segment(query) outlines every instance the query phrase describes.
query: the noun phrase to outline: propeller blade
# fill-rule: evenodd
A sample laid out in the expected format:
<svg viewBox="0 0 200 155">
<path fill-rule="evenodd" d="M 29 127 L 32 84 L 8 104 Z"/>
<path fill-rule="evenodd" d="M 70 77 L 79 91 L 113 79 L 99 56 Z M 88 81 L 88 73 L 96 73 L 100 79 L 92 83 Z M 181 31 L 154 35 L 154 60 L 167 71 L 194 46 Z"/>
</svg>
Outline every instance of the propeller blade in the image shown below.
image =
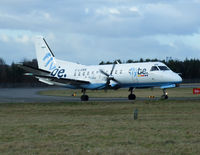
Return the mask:
<svg viewBox="0 0 200 155">
<path fill-rule="evenodd" d="M 112 69 L 110 73 L 111 76 L 113 72 L 116 65 L 115 62 L 112 67 Z"/>
<path fill-rule="evenodd" d="M 115 82 L 119 84 L 121 83 L 117 80 L 113 78 L 111 80 L 115 81 Z"/>
<path fill-rule="evenodd" d="M 100 68 L 100 72 L 106 76 L 109 77 L 109 74 L 105 72 L 101 69 Z"/>
<path fill-rule="evenodd" d="M 115 79 L 112 75 L 113 72 L 116 65 L 115 63 L 114 63 L 111 70 L 110 75 L 101 69 L 100 68 L 100 73 L 101 73 L 107 77 L 107 80 L 105 84 L 105 86 L 106 84 L 105 89 L 108 89 L 110 86 L 110 82 L 111 80 L 119 84 L 121 83 Z"/>
</svg>

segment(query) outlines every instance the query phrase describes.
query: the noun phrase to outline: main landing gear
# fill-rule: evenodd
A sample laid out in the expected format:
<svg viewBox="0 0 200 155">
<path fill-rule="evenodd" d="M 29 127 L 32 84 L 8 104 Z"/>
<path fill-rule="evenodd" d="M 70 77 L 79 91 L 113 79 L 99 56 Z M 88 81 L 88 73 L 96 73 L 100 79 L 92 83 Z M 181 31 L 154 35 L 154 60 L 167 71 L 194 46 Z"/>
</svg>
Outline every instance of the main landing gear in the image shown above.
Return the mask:
<svg viewBox="0 0 200 155">
<path fill-rule="evenodd" d="M 166 99 L 164 100 L 168 99 L 168 94 L 167 96 L 168 92 L 167 94 L 166 89 L 163 89 L 163 96 L 162 94 L 161 99 Z"/>
<path fill-rule="evenodd" d="M 89 96 L 84 94 L 86 93 L 86 89 L 84 87 L 82 90 L 83 95 L 81 97 L 81 101 L 88 101 L 89 100 Z"/>
<path fill-rule="evenodd" d="M 131 92 L 128 97 L 129 100 L 135 100 L 136 99 L 136 95 L 134 94 L 133 93 L 134 88 L 132 87 L 130 87 L 129 90 Z"/>
</svg>

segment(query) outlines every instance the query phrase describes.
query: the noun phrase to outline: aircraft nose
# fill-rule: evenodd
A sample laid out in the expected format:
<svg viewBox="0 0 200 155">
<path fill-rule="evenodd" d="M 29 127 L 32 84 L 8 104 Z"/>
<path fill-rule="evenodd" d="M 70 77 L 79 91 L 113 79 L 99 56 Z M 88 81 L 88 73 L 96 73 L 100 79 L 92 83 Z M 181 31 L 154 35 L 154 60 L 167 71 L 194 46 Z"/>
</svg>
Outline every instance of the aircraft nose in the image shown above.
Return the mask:
<svg viewBox="0 0 200 155">
<path fill-rule="evenodd" d="M 182 82 L 182 79 L 179 74 L 175 73 L 174 80 L 175 82 L 180 83 Z"/>
</svg>

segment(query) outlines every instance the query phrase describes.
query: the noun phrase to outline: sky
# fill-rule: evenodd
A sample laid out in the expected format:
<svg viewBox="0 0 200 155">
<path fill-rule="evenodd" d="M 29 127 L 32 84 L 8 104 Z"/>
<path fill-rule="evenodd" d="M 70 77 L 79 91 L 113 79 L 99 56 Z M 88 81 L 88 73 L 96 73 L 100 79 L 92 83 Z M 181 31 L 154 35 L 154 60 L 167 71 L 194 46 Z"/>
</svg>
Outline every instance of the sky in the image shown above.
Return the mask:
<svg viewBox="0 0 200 155">
<path fill-rule="evenodd" d="M 36 57 L 34 43 L 34 38 L 39 35 L 44 37 L 48 43 L 56 58 L 88 65 L 97 64 L 101 61 L 113 61 L 117 59 L 124 61 L 131 59 L 135 60 L 151 58 L 166 59 L 166 57 L 171 57 L 180 60 L 195 58 L 200 60 L 200 0 L 55 0 L 0 0 L 0 58 L 3 58 L 7 64 L 16 63 L 26 60 L 31 60 Z"/>
</svg>

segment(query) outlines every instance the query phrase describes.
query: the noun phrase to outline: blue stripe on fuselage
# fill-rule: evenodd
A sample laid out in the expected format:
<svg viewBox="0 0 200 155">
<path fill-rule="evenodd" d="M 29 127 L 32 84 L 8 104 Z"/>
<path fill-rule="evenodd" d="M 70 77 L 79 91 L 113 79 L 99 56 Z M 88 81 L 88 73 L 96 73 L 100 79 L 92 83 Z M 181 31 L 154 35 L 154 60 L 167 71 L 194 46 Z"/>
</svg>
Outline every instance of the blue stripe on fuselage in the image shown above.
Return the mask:
<svg viewBox="0 0 200 155">
<path fill-rule="evenodd" d="M 140 88 L 155 87 L 159 87 L 164 86 L 164 87 L 175 84 L 182 83 L 180 82 L 164 82 L 166 83 L 160 82 L 156 82 L 158 83 L 134 83 L 120 84 L 119 87 L 122 88 L 128 88 L 132 87 L 136 88 Z M 104 89 L 105 87 L 105 83 L 93 83 L 95 84 L 90 84 L 78 85 L 74 86 L 76 85 L 66 85 L 65 87 L 73 89 L 82 89 L 82 88 L 94 90 L 95 89 Z"/>
</svg>

